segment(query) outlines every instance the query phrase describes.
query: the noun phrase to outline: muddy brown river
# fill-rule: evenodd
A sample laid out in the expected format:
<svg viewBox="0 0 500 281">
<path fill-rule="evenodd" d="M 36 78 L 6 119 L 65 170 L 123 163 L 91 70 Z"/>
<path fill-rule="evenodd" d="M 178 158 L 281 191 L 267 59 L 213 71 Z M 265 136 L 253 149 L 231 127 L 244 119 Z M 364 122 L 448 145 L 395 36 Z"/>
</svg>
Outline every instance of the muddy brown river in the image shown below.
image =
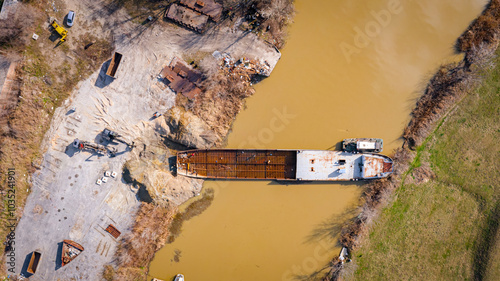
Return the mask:
<svg viewBox="0 0 500 281">
<path fill-rule="evenodd" d="M 290 35 L 281 60 L 270 77 L 256 86 L 256 94 L 247 101 L 247 108 L 238 116 L 228 142 L 227 148 L 334 149 L 343 138 L 362 137 L 384 138 L 384 154 L 391 155 L 394 149 L 402 144 L 400 137 L 416 99 L 432 74 L 441 63 L 456 59 L 453 48 L 456 39 L 481 12 L 487 0 L 421 0 L 417 1 L 379 0 L 296 0 L 296 18 L 290 29 Z M 150 267 L 150 276 L 170 281 L 176 273 L 183 273 L 187 281 L 216 280 L 314 280 L 313 274 L 323 269 L 330 259 L 340 252 L 335 244 L 340 225 L 352 216 L 348 212 L 359 205 L 362 185 L 344 184 L 315 184 L 285 185 L 264 181 L 208 181 L 203 187 L 215 189 L 215 197 L 211 206 L 200 215 L 184 223 L 182 232 L 176 240 L 159 251 Z"/>
</svg>

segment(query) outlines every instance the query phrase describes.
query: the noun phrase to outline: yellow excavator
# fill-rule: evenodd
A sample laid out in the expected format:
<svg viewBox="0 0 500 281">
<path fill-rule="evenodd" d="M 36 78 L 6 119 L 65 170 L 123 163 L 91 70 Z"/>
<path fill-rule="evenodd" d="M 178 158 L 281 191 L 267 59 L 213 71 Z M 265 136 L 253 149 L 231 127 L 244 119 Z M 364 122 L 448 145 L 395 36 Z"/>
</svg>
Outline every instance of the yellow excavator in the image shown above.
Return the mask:
<svg viewBox="0 0 500 281">
<path fill-rule="evenodd" d="M 65 29 L 57 23 L 55 18 L 51 24 L 51 25 L 54 29 L 61 37 L 60 41 L 61 43 L 64 42 L 67 35 L 67 30 Z"/>
</svg>

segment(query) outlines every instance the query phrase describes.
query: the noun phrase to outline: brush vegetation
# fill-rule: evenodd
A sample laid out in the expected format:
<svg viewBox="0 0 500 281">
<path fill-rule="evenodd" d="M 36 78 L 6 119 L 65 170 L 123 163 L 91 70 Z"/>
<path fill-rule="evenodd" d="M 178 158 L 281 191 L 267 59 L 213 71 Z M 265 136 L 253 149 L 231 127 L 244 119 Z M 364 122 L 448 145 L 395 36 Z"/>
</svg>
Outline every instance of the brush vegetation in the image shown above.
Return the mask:
<svg viewBox="0 0 500 281">
<path fill-rule="evenodd" d="M 287 35 L 287 25 L 291 23 L 295 13 L 294 4 L 294 0 L 221 0 L 223 6 L 227 11 L 223 22 L 235 23 L 235 19 L 243 18 L 244 20 L 240 28 L 256 33 L 280 49 L 284 46 Z"/>
<path fill-rule="evenodd" d="M 183 212 L 178 212 L 174 217 L 172 222 L 169 226 L 169 236 L 167 242 L 169 244 L 175 241 L 175 239 L 180 233 L 184 222 L 194 217 L 199 215 L 208 208 L 211 204 L 214 198 L 214 193 L 213 189 L 208 189 L 203 191 L 202 197 L 189 204 Z"/>
<path fill-rule="evenodd" d="M 189 110 L 199 117 L 222 139 L 226 137 L 236 116 L 243 108 L 245 99 L 250 96 L 255 92 L 251 84 L 251 78 L 247 75 L 240 75 L 236 73 L 232 73 L 226 68 L 220 69 L 220 64 L 210 57 L 207 57 L 200 62 L 200 68 L 207 78 L 204 82 L 204 86 L 205 90 L 193 101 L 186 104 L 185 109 Z"/>
<path fill-rule="evenodd" d="M 114 280 L 118 281 L 133 280 L 147 280 L 147 270 L 149 263 L 153 258 L 155 253 L 165 244 L 169 235 L 169 226 L 178 210 L 174 207 L 166 207 L 157 205 L 150 203 L 142 203 L 136 216 L 134 225 L 131 233 L 126 236 L 121 242 L 116 254 L 117 259 L 116 262 L 119 266 L 116 270 L 112 265 L 108 265 L 104 268 L 103 275 L 103 280 Z"/>
<path fill-rule="evenodd" d="M 34 23 L 34 11 L 30 6 L 20 5 L 16 13 L 11 17 L 7 20 L 0 21 L 0 49 L 5 50 L 12 50 L 10 49 L 22 50 L 28 41 L 28 32 L 25 30 Z M 0 9 L 3 2 L 3 0 L 0 4 Z"/>
</svg>

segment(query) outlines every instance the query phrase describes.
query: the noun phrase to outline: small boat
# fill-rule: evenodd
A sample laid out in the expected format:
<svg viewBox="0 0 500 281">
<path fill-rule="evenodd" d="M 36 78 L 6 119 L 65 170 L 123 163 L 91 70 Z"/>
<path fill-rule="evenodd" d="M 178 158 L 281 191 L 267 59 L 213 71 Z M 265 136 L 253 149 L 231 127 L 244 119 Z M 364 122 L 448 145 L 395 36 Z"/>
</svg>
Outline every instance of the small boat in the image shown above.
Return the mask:
<svg viewBox="0 0 500 281">
<path fill-rule="evenodd" d="M 177 274 L 174 280 L 175 281 L 184 281 L 184 276 L 181 274 Z"/>
<path fill-rule="evenodd" d="M 81 245 L 73 241 L 69 240 L 63 240 L 63 244 L 61 256 L 62 266 L 64 266 L 70 262 L 78 256 L 85 249 Z"/>
<path fill-rule="evenodd" d="M 369 152 L 378 153 L 383 150 L 383 140 L 376 138 L 353 138 L 349 139 L 344 139 L 342 142 L 342 150 L 346 152 L 355 152 L 353 153 L 360 152 L 365 153 Z"/>
</svg>

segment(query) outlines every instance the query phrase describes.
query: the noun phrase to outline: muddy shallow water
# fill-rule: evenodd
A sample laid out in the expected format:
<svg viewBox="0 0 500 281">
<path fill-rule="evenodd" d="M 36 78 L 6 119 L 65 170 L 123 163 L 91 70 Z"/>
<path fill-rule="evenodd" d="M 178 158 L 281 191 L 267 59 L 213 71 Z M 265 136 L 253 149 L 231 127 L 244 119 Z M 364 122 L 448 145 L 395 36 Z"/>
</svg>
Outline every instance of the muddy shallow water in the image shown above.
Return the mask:
<svg viewBox="0 0 500 281">
<path fill-rule="evenodd" d="M 228 148 L 334 149 L 344 137 L 375 137 L 384 139 L 384 154 L 389 154 L 402 144 L 400 136 L 421 89 L 440 63 L 455 59 L 453 48 L 456 39 L 482 10 L 487 0 L 449 0 L 433 1 L 363 0 L 349 1 L 313 0 L 296 0 L 297 13 L 281 60 L 270 77 L 256 86 L 256 94 L 248 100 L 246 109 L 238 116 L 228 142 Z M 310 275 L 322 269 L 339 251 L 334 242 L 343 221 L 350 218 L 349 211 L 357 206 L 362 190 L 361 185 L 343 184 L 311 184 L 285 185 L 263 181 L 207 181 L 203 187 L 215 189 L 215 197 L 211 206 L 200 215 L 184 223 L 180 236 L 157 253 L 150 267 L 150 275 L 168 281 L 177 273 L 183 273 L 187 280 L 291 280 L 306 277 L 311 280 Z"/>
</svg>

